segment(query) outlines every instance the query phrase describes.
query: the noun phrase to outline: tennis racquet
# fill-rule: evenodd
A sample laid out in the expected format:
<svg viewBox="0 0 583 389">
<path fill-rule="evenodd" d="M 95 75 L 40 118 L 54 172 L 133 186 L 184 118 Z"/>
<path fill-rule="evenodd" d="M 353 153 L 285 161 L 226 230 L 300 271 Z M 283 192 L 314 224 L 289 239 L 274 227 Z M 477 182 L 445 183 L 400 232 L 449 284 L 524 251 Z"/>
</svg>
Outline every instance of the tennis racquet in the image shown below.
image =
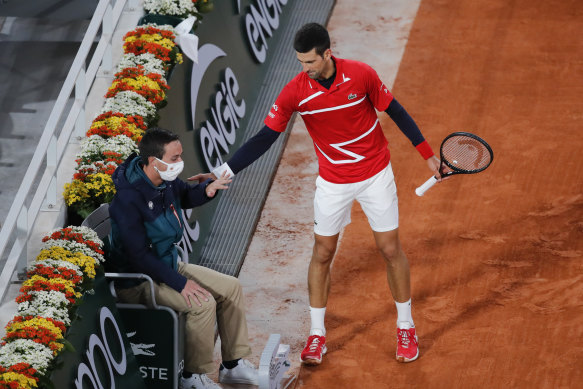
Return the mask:
<svg viewBox="0 0 583 389">
<path fill-rule="evenodd" d="M 443 178 L 457 174 L 472 174 L 480 172 L 486 169 L 491 163 L 493 159 L 493 152 L 490 146 L 482 139 L 476 135 L 466 132 L 454 132 L 446 137 L 443 141 L 440 148 L 441 164 L 439 170 Z M 415 192 L 418 196 L 423 196 L 425 192 L 438 182 L 436 177 L 433 176 L 415 190 Z"/>
</svg>

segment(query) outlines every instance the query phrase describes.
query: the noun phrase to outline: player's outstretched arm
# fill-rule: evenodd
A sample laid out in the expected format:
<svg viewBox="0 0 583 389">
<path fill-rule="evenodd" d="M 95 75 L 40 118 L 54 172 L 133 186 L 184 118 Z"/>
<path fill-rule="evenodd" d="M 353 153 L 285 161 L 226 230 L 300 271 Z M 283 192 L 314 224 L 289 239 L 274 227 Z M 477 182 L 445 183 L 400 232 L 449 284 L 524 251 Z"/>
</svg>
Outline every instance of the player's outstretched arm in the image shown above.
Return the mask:
<svg viewBox="0 0 583 389">
<path fill-rule="evenodd" d="M 258 133 L 241 146 L 227 162 L 216 168 L 212 172 L 217 178 L 226 171 L 231 178 L 236 174 L 248 166 L 264 154 L 278 138 L 280 132 L 275 131 L 265 125 Z"/>
</svg>

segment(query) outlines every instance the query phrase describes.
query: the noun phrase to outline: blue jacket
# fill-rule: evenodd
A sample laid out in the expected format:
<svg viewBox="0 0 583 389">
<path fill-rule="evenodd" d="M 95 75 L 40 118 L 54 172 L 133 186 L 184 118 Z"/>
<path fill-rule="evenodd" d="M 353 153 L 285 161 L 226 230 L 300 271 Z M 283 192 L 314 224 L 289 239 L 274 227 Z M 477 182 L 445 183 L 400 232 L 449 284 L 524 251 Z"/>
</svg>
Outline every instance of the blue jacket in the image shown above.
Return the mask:
<svg viewBox="0 0 583 389">
<path fill-rule="evenodd" d="M 144 273 L 150 276 L 154 281 L 164 283 L 180 292 L 186 284 L 186 278 L 177 272 L 177 250 L 175 244 L 181 240 L 183 232 L 182 208 L 191 208 L 204 204 L 210 200 L 206 195 L 205 189 L 211 180 L 192 186 L 179 179 L 169 182 L 165 181 L 157 188 L 146 176 L 139 156 L 133 155 L 117 168 L 112 177 L 116 188 L 116 193 L 109 207 L 112 227 L 110 237 L 110 249 L 106 267 L 108 271 L 119 272 Z"/>
</svg>

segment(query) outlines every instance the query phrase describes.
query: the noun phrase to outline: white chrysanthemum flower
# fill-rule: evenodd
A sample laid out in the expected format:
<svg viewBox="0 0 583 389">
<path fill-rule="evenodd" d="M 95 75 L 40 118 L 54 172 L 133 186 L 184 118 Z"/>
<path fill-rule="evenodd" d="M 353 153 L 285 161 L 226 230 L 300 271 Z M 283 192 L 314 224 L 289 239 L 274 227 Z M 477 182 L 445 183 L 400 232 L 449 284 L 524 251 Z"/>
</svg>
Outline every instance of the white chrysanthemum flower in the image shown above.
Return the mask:
<svg viewBox="0 0 583 389">
<path fill-rule="evenodd" d="M 29 339 L 16 339 L 8 343 L 0 348 L 0 365 L 6 368 L 19 363 L 25 363 L 29 364 L 41 374 L 46 373 L 48 367 L 53 358 L 53 351 L 48 347 Z"/>
<path fill-rule="evenodd" d="M 83 276 L 83 274 L 78 266 L 70 262 L 61 260 L 51 259 L 47 259 L 40 261 L 38 261 L 29 266 L 27 270 L 32 271 L 39 265 L 47 266 L 55 268 L 65 268 L 70 270 L 75 271 L 78 276 Z"/>
<path fill-rule="evenodd" d="M 130 138 L 124 135 L 120 135 L 105 139 L 97 135 L 93 135 L 84 139 L 81 144 L 81 152 L 77 154 L 77 158 L 89 160 L 102 160 L 103 153 L 107 151 L 112 151 L 121 154 L 123 160 L 125 159 L 134 152 L 138 151 L 137 144 Z"/>
<path fill-rule="evenodd" d="M 120 91 L 113 97 L 106 99 L 103 107 L 100 113 L 110 112 L 118 112 L 127 115 L 135 115 L 142 116 L 146 122 L 147 118 L 151 118 L 155 116 L 156 112 L 156 106 L 144 97 L 133 91 Z"/>
<path fill-rule="evenodd" d="M 92 135 L 87 137 L 82 140 L 80 145 L 81 151 L 77 156 L 78 157 L 88 156 L 95 155 L 99 155 L 101 152 L 103 147 L 104 139 L 98 135 Z"/>
<path fill-rule="evenodd" d="M 124 160 L 128 157 L 133 153 L 138 151 L 137 143 L 130 138 L 124 135 L 120 135 L 106 139 L 103 147 L 103 151 L 112 151 L 122 155 L 122 157 Z"/>
<path fill-rule="evenodd" d="M 32 300 L 19 303 L 17 307 L 18 314 L 22 316 L 40 316 L 60 321 L 70 326 L 70 320 L 68 312 L 68 308 L 69 302 L 63 293 L 56 291 L 32 291 L 27 294 L 33 296 Z"/>
<path fill-rule="evenodd" d="M 144 8 L 147 12 L 152 13 L 166 15 L 182 16 L 195 14 L 197 10 L 195 4 L 192 0 L 144 0 Z"/>
<path fill-rule="evenodd" d="M 103 242 L 99 237 L 97 233 L 92 229 L 88 227 L 84 226 L 70 226 L 67 228 L 71 228 L 73 232 L 82 234 L 84 240 L 87 240 L 92 241 L 96 243 L 101 247 L 103 246 Z"/>
<path fill-rule="evenodd" d="M 165 24 L 167 25 L 162 25 L 154 23 L 148 23 L 146 24 L 141 25 L 138 27 L 154 27 L 161 30 L 166 30 L 171 32 L 175 35 L 177 35 L 175 28 L 171 25 Z"/>
<path fill-rule="evenodd" d="M 73 253 L 81 253 L 90 257 L 102 263 L 106 261 L 103 255 L 93 250 L 84 244 L 68 240 L 49 240 L 44 243 L 42 249 L 49 249 L 56 246 L 61 247 Z"/>
<path fill-rule="evenodd" d="M 158 74 L 165 77 L 164 62 L 151 53 L 145 53 L 138 55 L 133 54 L 135 53 L 128 53 L 123 55 L 118 65 L 117 71 L 120 72 L 127 68 L 137 67 L 139 65 L 143 66 L 144 69 L 147 74 L 152 73 Z"/>
</svg>

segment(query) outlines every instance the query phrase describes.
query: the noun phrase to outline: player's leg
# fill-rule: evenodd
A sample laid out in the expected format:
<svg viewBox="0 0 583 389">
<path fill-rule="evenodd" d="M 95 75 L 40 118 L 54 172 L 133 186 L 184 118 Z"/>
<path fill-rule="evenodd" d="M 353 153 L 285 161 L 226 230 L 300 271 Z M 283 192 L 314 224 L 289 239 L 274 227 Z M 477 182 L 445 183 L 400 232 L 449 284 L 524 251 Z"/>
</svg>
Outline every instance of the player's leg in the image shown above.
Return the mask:
<svg viewBox="0 0 583 389">
<path fill-rule="evenodd" d="M 319 308 L 325 308 L 327 303 L 328 296 L 330 288 L 330 270 L 333 258 L 336 250 L 339 234 L 331 236 L 326 236 L 315 234 L 315 239 L 312 256 L 309 266 L 308 273 L 308 283 L 310 307 Z M 323 327 L 319 328 L 324 331 Z"/>
<path fill-rule="evenodd" d="M 387 280 L 393 297 L 396 302 L 405 302 L 409 301 L 411 297 L 410 286 L 410 272 L 408 260 L 401 247 L 397 228 L 393 230 L 380 232 L 372 230 L 378 248 L 386 264 Z M 398 321 L 408 321 L 408 317 L 398 318 Z"/>
<path fill-rule="evenodd" d="M 332 262 L 336 249 L 339 233 L 331 236 L 326 236 L 315 234 L 315 239 L 313 251 L 308 271 L 308 286 L 310 306 L 310 311 L 311 327 L 309 336 L 304 349 L 301 354 L 301 362 L 305 364 L 317 365 L 321 363 L 322 357 L 327 351 L 325 340 L 326 331 L 325 326 L 325 316 L 326 306 L 330 288 L 330 271 Z"/>
<path fill-rule="evenodd" d="M 404 362 L 414 361 L 418 356 L 418 341 L 411 313 L 410 271 L 408 260 L 401 247 L 398 231 L 398 203 L 395 182 L 390 163 L 386 169 L 370 179 L 362 183 L 363 187 L 357 198 L 369 220 L 378 247 L 386 264 L 387 281 L 397 308 L 398 315 L 397 324 L 397 360 Z"/>
<path fill-rule="evenodd" d="M 321 364 L 322 356 L 326 351 L 325 337 L 326 333 L 324 322 L 326 306 L 330 287 L 330 271 L 341 229 L 350 222 L 350 210 L 353 199 L 350 189 L 350 184 L 332 184 L 318 177 L 316 181 L 317 187 L 314 200 L 315 225 L 314 226 L 315 238 L 313 252 L 308 271 L 308 283 L 310 306 L 311 330 L 305 347 L 301 354 L 301 362 L 307 364 Z"/>
</svg>

